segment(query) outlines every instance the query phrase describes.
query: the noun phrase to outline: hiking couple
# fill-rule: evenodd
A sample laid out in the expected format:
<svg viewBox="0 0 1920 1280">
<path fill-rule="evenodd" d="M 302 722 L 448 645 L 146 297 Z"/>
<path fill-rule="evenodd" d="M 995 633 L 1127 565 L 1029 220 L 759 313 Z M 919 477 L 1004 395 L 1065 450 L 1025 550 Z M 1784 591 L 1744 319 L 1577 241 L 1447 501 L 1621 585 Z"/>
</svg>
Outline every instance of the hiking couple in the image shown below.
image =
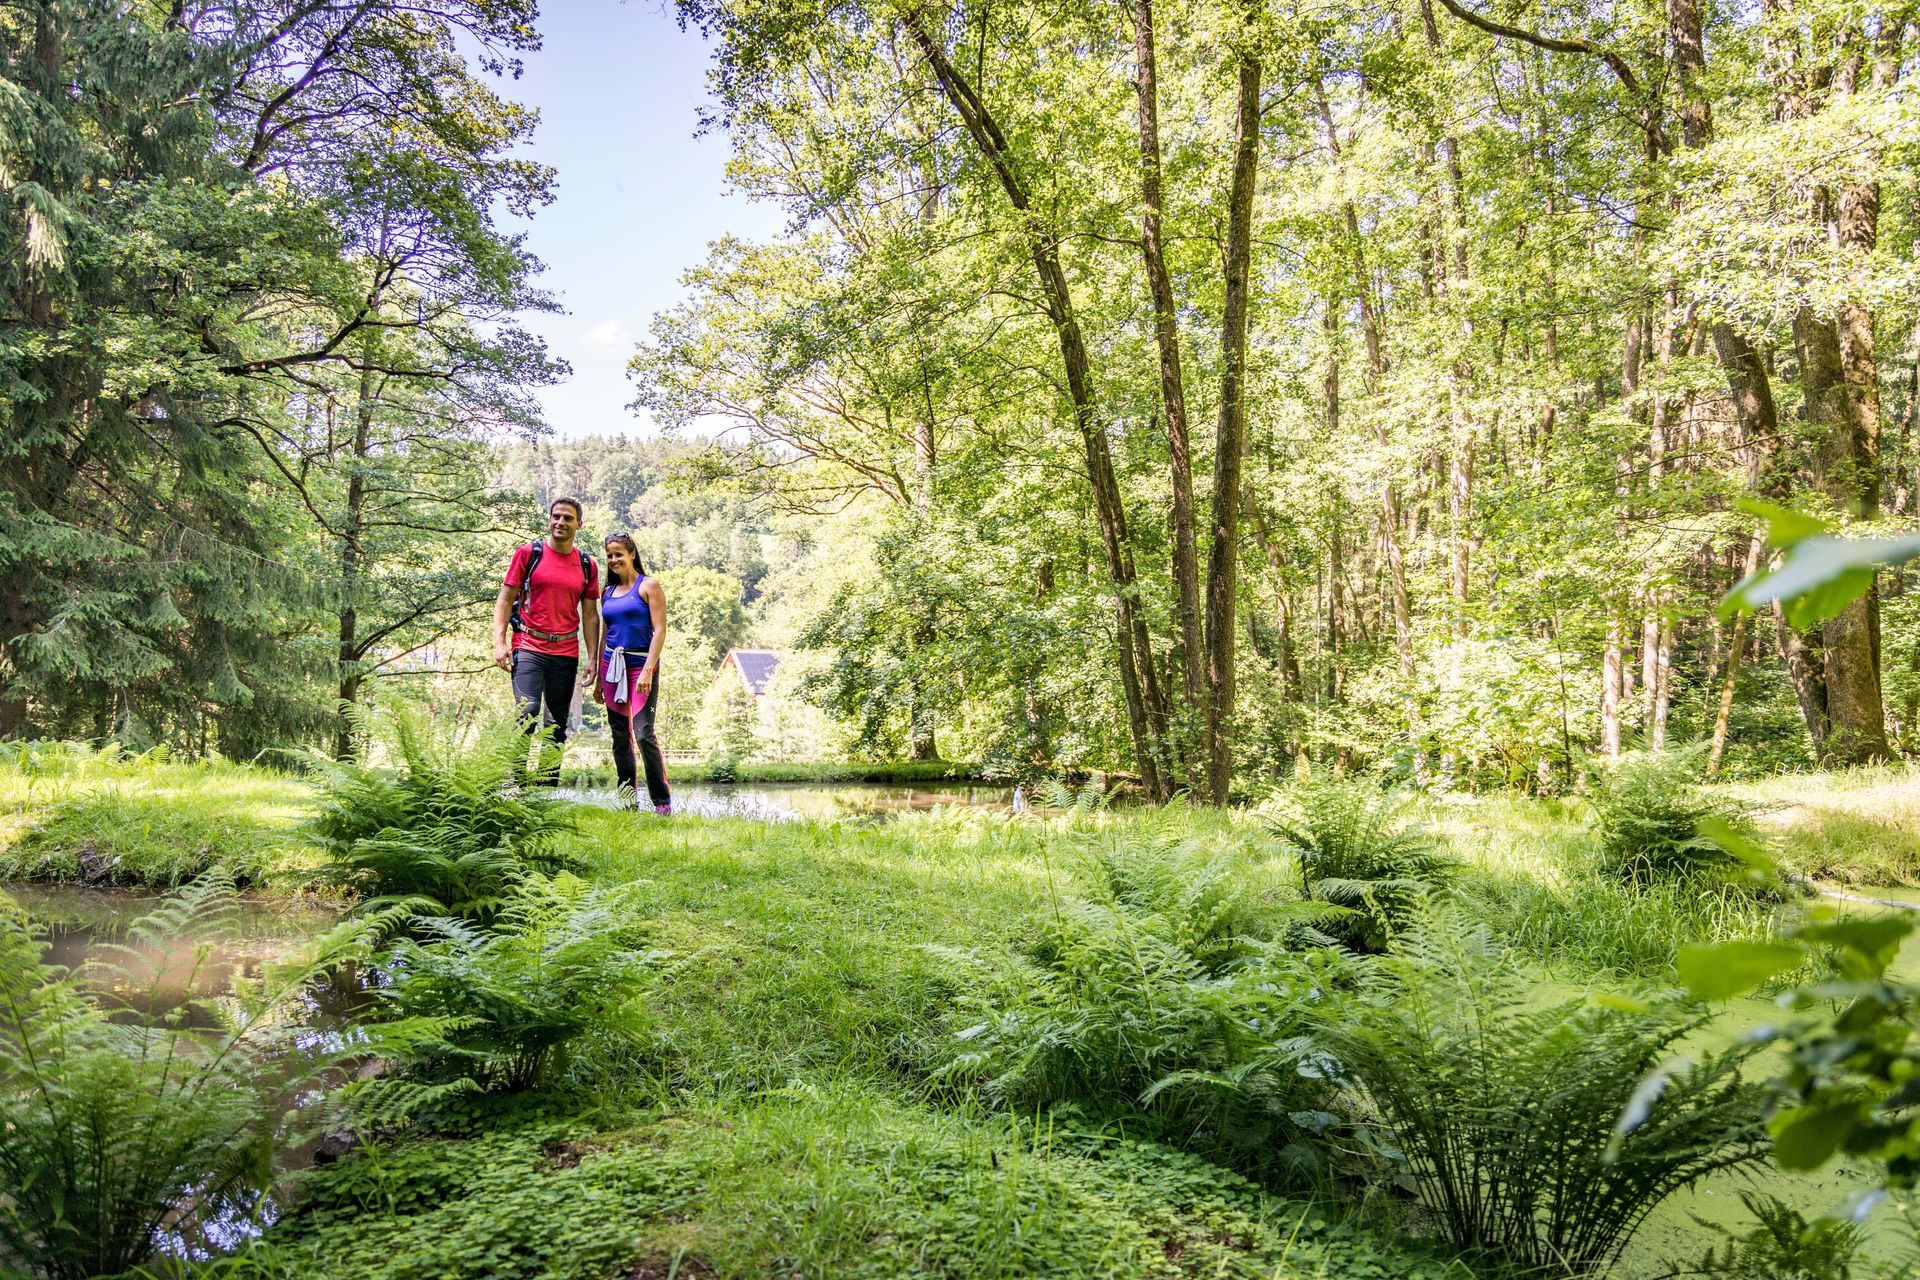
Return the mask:
<svg viewBox="0 0 1920 1280">
<path fill-rule="evenodd" d="M 638 806 L 636 751 L 644 767 L 647 792 L 655 814 L 670 813 L 670 795 L 654 728 L 659 660 L 666 633 L 666 603 L 659 581 L 644 574 L 635 540 L 623 532 L 606 537 L 607 582 L 602 588 L 595 559 L 576 543 L 582 519 L 581 504 L 565 496 L 550 503 L 548 539 L 516 547 L 495 604 L 493 620 L 494 661 L 509 673 L 521 720 L 530 734 L 539 721 L 552 726 L 555 745 L 566 740 L 576 681 L 606 708 L 621 794 Z M 584 675 L 579 672 L 582 641 L 588 653 L 600 656 Z M 543 783 L 557 786 L 557 770 L 547 770 Z"/>
</svg>

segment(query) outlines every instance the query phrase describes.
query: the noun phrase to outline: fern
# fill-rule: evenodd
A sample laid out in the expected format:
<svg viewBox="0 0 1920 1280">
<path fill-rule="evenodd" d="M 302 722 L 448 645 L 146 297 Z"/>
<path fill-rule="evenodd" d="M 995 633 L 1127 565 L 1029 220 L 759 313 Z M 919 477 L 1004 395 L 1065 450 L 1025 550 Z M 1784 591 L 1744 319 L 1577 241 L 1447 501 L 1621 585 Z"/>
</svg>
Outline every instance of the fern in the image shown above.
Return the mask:
<svg viewBox="0 0 1920 1280">
<path fill-rule="evenodd" d="M 1110 793 L 1098 777 L 1090 776 L 1076 787 L 1059 778 L 1046 778 L 1042 788 L 1044 802 L 1048 807 L 1063 811 L 1070 823 L 1078 823 L 1105 812 L 1117 792 Z"/>
<path fill-rule="evenodd" d="M 568 873 L 554 879 L 528 878 L 503 905 L 491 931 L 451 917 L 422 921 L 427 940 L 400 940 L 393 952 L 392 980 L 381 996 L 404 1023 L 443 1028 L 408 1045 L 405 1055 L 417 1074 L 440 1079 L 468 1079 L 488 1089 L 517 1090 L 539 1085 L 563 1068 L 576 1041 L 589 1036 L 631 1040 L 638 1031 L 638 999 L 662 953 L 643 949 L 632 923 L 635 884 L 597 890 Z"/>
<path fill-rule="evenodd" d="M 1701 831 L 1707 819 L 1734 820 L 1741 816 L 1737 808 L 1706 793 L 1692 781 L 1704 749 L 1700 747 L 1679 751 L 1631 753 L 1598 779 L 1593 799 L 1599 823 L 1604 868 L 1624 878 L 1670 877 L 1732 866 L 1731 858 Z"/>
<path fill-rule="evenodd" d="M 375 1039 L 313 1036 L 296 1016 L 314 980 L 339 964 L 369 960 L 385 920 L 347 921 L 290 958 L 237 985 L 230 996 L 170 1005 L 165 995 L 182 977 L 109 952 L 94 963 L 105 972 L 90 976 L 128 997 L 111 1015 L 69 975 L 40 962 L 40 948 L 22 915 L 0 910 L 0 1154 L 0 1269 L 65 1279 L 127 1271 L 152 1254 L 163 1228 L 191 1242 L 203 1223 L 227 1215 L 252 1216 L 276 1175 L 278 1154 L 296 1145 L 309 1129 L 329 1122 L 323 1086 L 345 1064 L 381 1048 Z M 201 935 L 225 925 L 233 908 L 231 877 L 214 871 L 131 925 L 135 942 Z M 146 1020 L 132 1020 L 138 1007 L 166 1010 Z M 188 963 L 205 963 L 203 948 Z"/>
<path fill-rule="evenodd" d="M 1862 1243 L 1862 1230 L 1857 1222 L 1824 1217 L 1811 1219 L 1774 1197 L 1743 1190 L 1739 1197 L 1755 1220 L 1755 1226 L 1743 1235 L 1735 1235 L 1722 1228 L 1714 1228 L 1726 1238 L 1720 1250 L 1710 1249 L 1688 1274 L 1716 1277 L 1720 1280 L 1850 1280 L 1853 1261 Z"/>
<path fill-rule="evenodd" d="M 1298 860 L 1303 896 L 1338 909 L 1321 926 L 1341 943 L 1364 953 L 1384 950 L 1421 898 L 1448 875 L 1455 864 L 1438 850 L 1430 836 L 1409 818 L 1405 798 L 1360 784 L 1336 779 L 1317 779 L 1291 791 L 1292 812 L 1268 822 L 1284 851 Z"/>
<path fill-rule="evenodd" d="M 1767 1153 L 1758 1089 L 1739 1080 L 1739 1065 L 1756 1050 L 1748 1045 L 1687 1061 L 1679 1047 L 1709 1021 L 1700 1009 L 1662 1000 L 1609 1007 L 1583 1000 L 1542 1005 L 1524 974 L 1481 935 L 1440 922 L 1406 939 L 1400 952 L 1374 961 L 1367 982 L 1328 1010 L 1322 1031 L 1350 1082 L 1373 1107 L 1380 1151 L 1403 1168 L 1439 1230 L 1459 1249 L 1490 1252 L 1520 1267 L 1582 1272 L 1610 1264 L 1649 1211 L 1665 1198 L 1715 1171 L 1760 1163 Z"/>
<path fill-rule="evenodd" d="M 1146 840 L 1111 839 L 1086 848 L 1079 874 L 1085 895 L 1063 900 L 1045 922 L 1028 967 L 1001 977 L 1000 989 L 964 1003 L 970 1014 L 938 1076 L 950 1082 L 974 1081 L 989 1100 L 1012 1108 L 1071 1107 L 1098 1119 L 1113 1120 L 1254 1172 L 1286 1176 L 1318 1166 L 1327 1132 L 1335 1123 L 1336 1090 L 1308 1029 L 1307 1011 L 1321 999 L 1337 957 L 1289 952 L 1297 903 L 1272 903 L 1245 867 L 1162 834 Z"/>
<path fill-rule="evenodd" d="M 497 912 L 513 889 L 530 872 L 553 874 L 573 865 L 557 848 L 558 837 L 574 829 L 565 804 L 543 788 L 519 786 L 526 759 L 526 739 L 516 721 L 504 720 L 484 728 L 472 744 L 429 740 L 407 714 L 394 717 L 391 737 L 402 767 L 396 771 L 316 759 L 322 785 L 319 812 L 309 827 L 309 837 L 326 855 L 313 877 L 332 888 L 359 896 L 374 906 L 410 901 L 433 913 L 485 920 Z"/>
</svg>

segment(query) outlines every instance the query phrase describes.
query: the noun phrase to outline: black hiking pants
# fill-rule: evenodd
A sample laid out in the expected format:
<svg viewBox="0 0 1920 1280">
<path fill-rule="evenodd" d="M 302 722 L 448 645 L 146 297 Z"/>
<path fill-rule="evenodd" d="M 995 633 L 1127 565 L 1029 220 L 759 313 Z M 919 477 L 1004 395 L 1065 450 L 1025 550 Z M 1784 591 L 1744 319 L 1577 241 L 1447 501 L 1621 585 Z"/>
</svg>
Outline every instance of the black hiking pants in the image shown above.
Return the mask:
<svg viewBox="0 0 1920 1280">
<path fill-rule="evenodd" d="M 566 740 L 580 662 L 577 656 L 561 656 L 520 648 L 513 651 L 511 662 L 512 688 L 524 730 L 531 736 L 537 725 L 552 726 L 552 741 L 557 746 Z M 551 762 L 543 761 L 534 780 L 538 785 L 558 786 L 558 761 L 557 752 Z"/>
<path fill-rule="evenodd" d="M 640 764 L 644 767 L 647 792 L 652 806 L 658 811 L 671 803 L 663 760 L 654 731 L 655 712 L 661 684 L 656 671 L 652 688 L 644 704 L 632 715 L 622 715 L 611 704 L 607 707 L 613 758 L 619 783 L 624 793 L 639 797 L 635 752 L 637 745 Z"/>
</svg>

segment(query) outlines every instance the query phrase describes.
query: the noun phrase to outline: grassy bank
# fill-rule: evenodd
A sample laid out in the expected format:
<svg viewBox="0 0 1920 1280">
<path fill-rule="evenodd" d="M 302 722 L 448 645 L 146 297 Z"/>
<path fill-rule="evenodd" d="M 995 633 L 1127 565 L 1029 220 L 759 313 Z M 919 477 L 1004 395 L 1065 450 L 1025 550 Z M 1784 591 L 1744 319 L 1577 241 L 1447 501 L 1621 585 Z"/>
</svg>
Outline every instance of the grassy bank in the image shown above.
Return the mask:
<svg viewBox="0 0 1920 1280">
<path fill-rule="evenodd" d="M 1852 886 L 1920 886 L 1920 767 L 1901 765 L 1816 775 L 1784 775 L 1725 788 L 1729 795 L 1753 807 L 1760 828 L 1784 847 L 1795 870 L 1810 876 Z"/>
<path fill-rule="evenodd" d="M 560 1077 L 534 1093 L 458 1100 L 297 1180 L 286 1211 L 258 1244 L 206 1274 L 336 1277 L 1012 1276 L 1472 1277 L 1498 1269 L 1442 1250 L 1393 1182 L 1357 1192 L 1350 1173 L 1282 1173 L 1232 1150 L 1178 1150 L 1145 1112 L 1116 1120 L 1089 1083 L 1123 1054 L 1084 1037 L 1086 1016 L 1117 1016 L 1134 1051 L 1189 1033 L 1163 995 L 1206 1002 L 1225 989 L 1214 978 L 1168 979 L 1179 951 L 1295 927 L 1303 868 L 1258 813 L 1127 810 L 1030 816 L 952 809 L 875 824 L 656 819 L 579 806 L 557 850 L 592 886 L 621 889 L 624 923 L 657 959 L 636 1039 L 587 1042 Z M 1586 802 L 1491 798 L 1422 802 L 1416 810 L 1453 863 L 1441 902 L 1516 956 L 1527 1001 L 1671 985 L 1674 947 L 1690 939 L 1761 937 L 1795 904 L 1753 899 L 1701 880 L 1637 886 L 1605 871 Z M 290 886 L 313 859 L 296 829 L 315 801 L 305 781 L 243 766 L 78 755 L 0 764 L 0 875 L 72 879 L 105 858 L 122 881 L 165 884 L 232 857 L 266 885 Z M 955 1071 L 997 1002 L 1016 1016 L 993 1023 L 1001 1053 L 1065 1043 L 1086 1102 L 1047 1109 L 984 1071 Z M 1913 802 L 1910 785 L 1894 777 L 1800 788 L 1807 823 Z M 1684 1211 L 1672 1210 L 1620 1275 L 1648 1275 L 1705 1247 Z M 1081 1007 L 1060 976 L 1063 939 L 1082 951 L 1111 1005 Z M 1873 835 L 1884 866 L 1899 866 L 1899 831 Z M 1804 1195 L 1814 1209 L 1840 1198 L 1822 1183 Z"/>
<path fill-rule="evenodd" d="M 140 756 L 94 751 L 70 744 L 24 744 L 0 757 L 0 879 L 34 879 L 168 887 L 188 881 L 214 864 L 226 866 L 243 885 L 261 885 L 286 876 L 308 860 L 296 828 L 313 807 L 312 788 L 292 775 L 265 768 L 218 761 L 180 761 L 159 750 Z"/>
</svg>

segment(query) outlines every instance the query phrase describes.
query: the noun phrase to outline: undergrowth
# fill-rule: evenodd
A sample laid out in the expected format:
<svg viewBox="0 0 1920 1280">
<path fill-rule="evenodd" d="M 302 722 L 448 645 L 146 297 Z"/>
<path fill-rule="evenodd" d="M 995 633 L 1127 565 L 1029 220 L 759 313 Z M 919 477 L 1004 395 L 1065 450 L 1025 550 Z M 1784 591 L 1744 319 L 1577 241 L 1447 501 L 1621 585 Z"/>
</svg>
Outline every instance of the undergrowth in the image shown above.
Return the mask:
<svg viewBox="0 0 1920 1280">
<path fill-rule="evenodd" d="M 1603 869 L 1618 877 L 1644 882 L 1725 872 L 1733 860 L 1703 828 L 1710 820 L 1731 821 L 1743 816 L 1727 798 L 1709 793 L 1695 781 L 1703 749 L 1629 753 L 1597 776 L 1593 802 L 1598 824 Z"/>
<path fill-rule="evenodd" d="M 1397 953 L 1374 962 L 1358 989 L 1330 1007 L 1322 1029 L 1344 1075 L 1362 1093 L 1377 1120 L 1382 1157 L 1403 1170 L 1438 1230 L 1456 1247 L 1529 1270 L 1553 1268 L 1580 1274 L 1611 1264 L 1645 1216 L 1664 1199 L 1717 1171 L 1759 1165 L 1768 1154 L 1759 1085 L 1742 1081 L 1740 1065 L 1757 1051 L 1752 1045 L 1682 1057 L 1678 1047 L 1708 1024 L 1711 1013 L 1667 998 L 1541 1001 L 1512 959 L 1480 931 L 1439 915 Z"/>
<path fill-rule="evenodd" d="M 405 714 L 392 718 L 391 743 L 398 768 L 315 759 L 320 785 L 319 808 L 307 831 L 324 859 L 311 875 L 316 882 L 376 906 L 394 902 L 417 904 L 428 912 L 484 919 L 499 910 L 517 884 L 530 873 L 553 873 L 575 865 L 559 847 L 560 837 L 573 829 L 570 806 L 544 787 L 525 785 L 527 742 L 517 722 L 503 719 L 483 728 L 468 741 L 458 734 L 430 735 Z"/>
<path fill-rule="evenodd" d="M 1334 938 L 1357 951 L 1384 951 L 1426 893 L 1444 881 L 1452 870 L 1451 860 L 1438 850 L 1428 832 L 1413 819 L 1407 799 L 1358 782 L 1322 777 L 1287 790 L 1284 810 L 1269 821 L 1284 850 L 1298 860 L 1303 896 L 1344 909 L 1325 921 Z"/>
<path fill-rule="evenodd" d="M 445 1031 L 415 1043 L 408 1056 L 411 1065 L 431 1078 L 470 1079 L 483 1088 L 528 1089 L 552 1079 L 563 1070 L 581 1041 L 600 1041 L 614 1048 L 636 1041 L 642 1023 L 638 999 L 660 954 L 646 949 L 638 928 L 635 884 L 599 889 L 565 873 L 554 879 L 528 878 L 506 899 L 489 930 L 447 917 L 418 922 L 420 937 L 399 939 L 390 953 L 388 982 L 379 996 L 402 1019 L 439 1019 Z"/>
<path fill-rule="evenodd" d="M 987 1099 L 1016 1111 L 1067 1106 L 1099 1122 L 1115 1122 L 1276 1181 L 1301 1182 L 1322 1171 L 1337 1104 L 1324 1053 L 1307 1030 L 1338 963 L 1319 930 L 1328 909 L 1266 892 L 1240 856 L 1211 854 L 1167 832 L 1127 838 L 1111 834 L 1082 853 L 1077 893 L 1057 900 L 1038 917 L 1025 968 L 988 978 L 983 993 L 956 1002 L 965 1011 L 941 1079 L 975 1083 Z"/>
</svg>

